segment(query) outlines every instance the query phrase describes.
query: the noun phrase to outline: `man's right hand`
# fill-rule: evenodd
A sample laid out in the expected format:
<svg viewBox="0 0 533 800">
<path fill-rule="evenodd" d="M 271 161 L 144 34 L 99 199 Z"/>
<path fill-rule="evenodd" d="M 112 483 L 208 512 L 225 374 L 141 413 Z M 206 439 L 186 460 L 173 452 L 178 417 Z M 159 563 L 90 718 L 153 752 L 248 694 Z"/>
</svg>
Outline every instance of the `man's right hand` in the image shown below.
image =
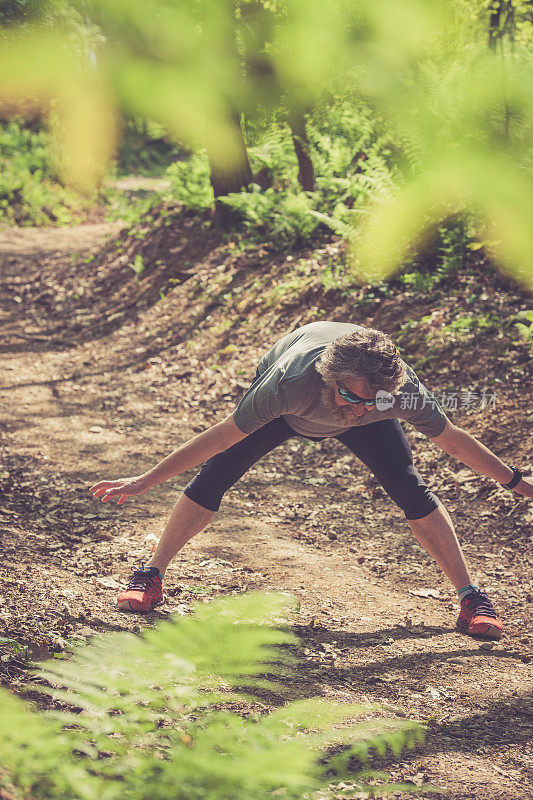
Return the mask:
<svg viewBox="0 0 533 800">
<path fill-rule="evenodd" d="M 143 494 L 151 488 L 168 480 L 205 461 L 242 440 L 248 435 L 238 428 L 231 414 L 223 420 L 184 444 L 164 459 L 146 474 L 131 478 L 125 478 L 113 481 L 102 481 L 89 488 L 94 496 L 106 502 L 118 496 L 118 505 L 123 504 L 129 496 Z"/>
<path fill-rule="evenodd" d="M 118 496 L 118 504 L 120 505 L 124 503 L 128 497 L 142 494 L 149 490 L 152 486 L 145 474 L 137 477 L 119 479 L 112 481 L 101 481 L 90 487 L 89 491 L 92 493 L 95 498 L 100 498 L 102 502 L 106 502 Z"/>
</svg>

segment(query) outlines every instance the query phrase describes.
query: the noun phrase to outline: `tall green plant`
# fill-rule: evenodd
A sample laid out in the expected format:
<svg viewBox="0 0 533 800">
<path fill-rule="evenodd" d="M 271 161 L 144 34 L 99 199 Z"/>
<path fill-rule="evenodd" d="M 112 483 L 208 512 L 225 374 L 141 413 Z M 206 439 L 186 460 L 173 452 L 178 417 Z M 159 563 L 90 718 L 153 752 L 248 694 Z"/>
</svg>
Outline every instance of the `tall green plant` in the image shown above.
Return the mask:
<svg viewBox="0 0 533 800">
<path fill-rule="evenodd" d="M 77 651 L 72 659 L 49 663 L 41 674 L 50 688 L 38 687 L 63 704 L 64 711 L 40 712 L 4 691 L 1 697 L 0 724 L 0 769 L 21 796 L 41 800 L 112 800 L 116 798 L 138 800 L 238 800 L 311 797 L 335 779 L 348 778 L 361 787 L 365 780 L 350 769 L 350 760 L 365 761 L 371 747 L 383 753 L 388 746 L 396 753 L 420 740 L 421 726 L 404 720 L 382 720 L 334 727 L 355 717 L 362 708 L 315 700 L 288 703 L 267 714 L 264 706 L 250 705 L 255 693 L 268 688 L 282 694 L 284 680 L 294 669 L 294 658 L 286 648 L 296 641 L 282 624 L 290 605 L 286 596 L 251 594 L 198 606 L 194 615 L 166 622 L 138 637 L 124 633 L 99 639 Z M 242 713 L 230 710 L 237 699 Z M 237 693 L 234 686 L 248 687 Z"/>
</svg>

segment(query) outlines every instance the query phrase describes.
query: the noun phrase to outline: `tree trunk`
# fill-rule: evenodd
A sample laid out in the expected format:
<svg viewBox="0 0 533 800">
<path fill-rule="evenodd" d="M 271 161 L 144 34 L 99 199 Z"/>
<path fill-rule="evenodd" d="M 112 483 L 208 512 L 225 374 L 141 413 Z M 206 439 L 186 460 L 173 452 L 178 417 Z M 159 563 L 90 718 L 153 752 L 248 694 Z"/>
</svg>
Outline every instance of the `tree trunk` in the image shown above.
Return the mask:
<svg viewBox="0 0 533 800">
<path fill-rule="evenodd" d="M 289 125 L 292 133 L 293 143 L 299 166 L 298 179 L 301 186 L 304 191 L 314 191 L 316 187 L 315 182 L 313 164 L 309 154 L 309 141 L 307 136 L 303 112 L 292 112 L 289 117 Z"/>
<path fill-rule="evenodd" d="M 218 202 L 218 198 L 234 192 L 238 192 L 250 184 L 252 180 L 252 174 L 240 123 L 239 115 L 232 109 L 231 114 L 231 122 L 234 126 L 236 139 L 238 143 L 239 155 L 238 163 L 230 169 L 225 169 L 223 165 L 214 161 L 208 152 L 210 167 L 210 181 L 213 189 L 215 200 L 215 222 L 223 227 L 229 226 L 234 220 L 234 212 L 226 205 Z"/>
<path fill-rule="evenodd" d="M 500 20 L 502 9 L 502 3 L 500 2 L 493 10 L 490 15 L 489 24 L 489 30 L 488 45 L 490 50 L 495 50 L 500 33 Z"/>
</svg>

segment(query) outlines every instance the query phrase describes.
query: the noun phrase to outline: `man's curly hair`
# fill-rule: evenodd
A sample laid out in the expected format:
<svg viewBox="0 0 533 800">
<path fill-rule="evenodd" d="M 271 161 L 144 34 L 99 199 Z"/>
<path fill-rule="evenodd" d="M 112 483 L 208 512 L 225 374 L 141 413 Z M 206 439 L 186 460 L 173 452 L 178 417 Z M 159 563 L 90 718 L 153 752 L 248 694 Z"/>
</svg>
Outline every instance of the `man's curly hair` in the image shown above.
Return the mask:
<svg viewBox="0 0 533 800">
<path fill-rule="evenodd" d="M 370 392 L 381 389 L 393 393 L 406 381 L 406 366 L 400 356 L 398 349 L 387 334 L 373 328 L 360 328 L 335 340 L 324 351 L 316 364 L 316 369 L 326 383 L 332 385 L 337 381 L 352 378 L 363 378 Z"/>
</svg>

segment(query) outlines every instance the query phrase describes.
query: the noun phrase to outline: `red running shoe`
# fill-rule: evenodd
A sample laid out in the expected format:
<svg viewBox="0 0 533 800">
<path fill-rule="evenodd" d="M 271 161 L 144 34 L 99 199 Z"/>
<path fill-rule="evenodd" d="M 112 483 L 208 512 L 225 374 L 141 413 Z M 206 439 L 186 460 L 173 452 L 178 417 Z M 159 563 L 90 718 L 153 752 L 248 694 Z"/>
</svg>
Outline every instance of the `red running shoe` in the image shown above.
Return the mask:
<svg viewBox="0 0 533 800">
<path fill-rule="evenodd" d="M 117 598 L 117 605 L 120 610 L 138 612 L 149 612 L 164 601 L 162 586 L 162 581 L 158 569 L 154 567 L 144 567 L 144 564 L 141 569 L 135 570 L 126 590 L 120 593 Z"/>
<path fill-rule="evenodd" d="M 471 636 L 489 639 L 500 639 L 502 634 L 502 624 L 497 615 L 487 595 L 479 590 L 475 591 L 465 596 L 461 602 L 461 608 L 456 627 L 461 632 Z"/>
</svg>

